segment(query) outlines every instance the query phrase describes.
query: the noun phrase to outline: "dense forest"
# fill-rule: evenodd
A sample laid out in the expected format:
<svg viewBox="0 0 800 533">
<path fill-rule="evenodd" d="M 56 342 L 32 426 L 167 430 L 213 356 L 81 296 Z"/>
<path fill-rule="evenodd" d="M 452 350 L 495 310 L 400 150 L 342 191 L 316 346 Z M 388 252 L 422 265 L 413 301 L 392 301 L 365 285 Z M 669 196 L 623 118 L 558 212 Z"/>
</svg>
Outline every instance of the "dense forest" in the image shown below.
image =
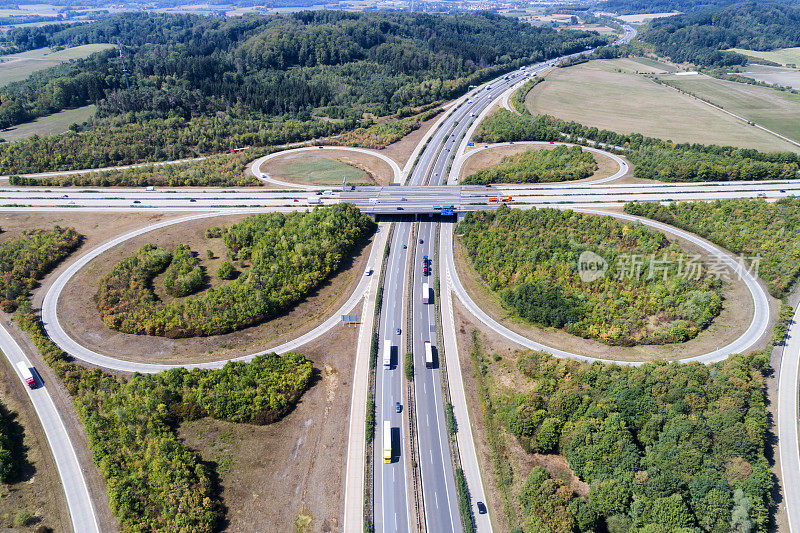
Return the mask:
<svg viewBox="0 0 800 533">
<path fill-rule="evenodd" d="M 482 122 L 474 138 L 478 142 L 492 143 L 510 141 L 567 141 L 579 144 L 601 143 L 601 147 L 623 154 L 633 163 L 635 177 L 673 182 L 797 179 L 800 168 L 800 155 L 788 152 L 767 153 L 737 147 L 683 143 L 679 144 L 637 134 L 621 134 L 562 120 L 546 115 L 531 116 L 528 112 L 521 114 L 501 109 Z"/>
<path fill-rule="evenodd" d="M 743 55 L 725 50 L 731 48 L 741 48 L 755 50 L 769 50 L 800 46 L 800 7 L 777 3 L 764 3 L 750 2 L 660 19 L 652 20 L 640 38 L 655 48 L 657 54 L 664 55 L 677 62 L 689 62 L 705 66 L 727 66 L 746 64 L 747 58 Z"/>
<path fill-rule="evenodd" d="M 572 334 L 614 345 L 659 344 L 685 341 L 694 337 L 718 315 L 723 305 L 720 293 L 721 281 L 710 275 L 705 268 L 682 272 L 689 262 L 679 245 L 670 243 L 664 234 L 651 230 L 640 224 L 621 222 L 609 216 L 597 216 L 559 209 L 540 209 L 522 210 L 502 208 L 494 212 L 469 212 L 458 226 L 460 239 L 473 266 L 490 289 L 498 292 L 504 305 L 518 316 L 539 325 L 563 329 Z M 579 257 L 587 251 L 598 255 L 605 260 L 609 269 L 594 280 L 582 281 L 579 270 Z"/>
<path fill-rule="evenodd" d="M 217 530 L 222 518 L 222 508 L 217 481 L 212 469 L 197 452 L 189 449 L 178 437 L 175 429 L 180 422 L 208 416 L 233 422 L 264 424 L 278 420 L 295 404 L 311 382 L 312 364 L 299 354 L 269 354 L 257 357 L 248 363 L 229 363 L 220 370 L 177 369 L 154 375 L 135 374 L 132 378 L 117 377 L 71 363 L 68 356 L 50 341 L 44 332 L 38 317 L 27 301 L 15 313 L 15 322 L 28 333 L 42 355 L 63 381 L 85 426 L 94 460 L 105 480 L 112 511 L 120 521 L 123 531 L 193 531 L 199 533 L 210 533 Z"/>
<path fill-rule="evenodd" d="M 82 236 L 73 229 L 56 226 L 51 230 L 27 230 L 18 237 L 12 238 L 0 244 L 0 309 L 9 312 L 13 311 L 21 301 L 27 297 L 29 290 L 35 287 L 38 281 L 58 263 L 72 252 L 82 241 Z"/>
<path fill-rule="evenodd" d="M 625 205 L 625 212 L 661 221 L 701 236 L 736 254 L 741 254 L 747 258 L 758 257 L 758 274 L 766 283 L 771 294 L 779 299 L 790 292 L 800 276 L 800 198 L 785 198 L 774 203 L 753 199 L 739 199 L 717 200 L 713 202 L 682 202 L 663 205 L 656 203 L 630 203 Z"/>
<path fill-rule="evenodd" d="M 10 30 L 0 43 L 12 52 L 42 47 L 121 42 L 128 76 L 124 74 L 116 49 L 35 73 L 29 79 L 0 88 L 0 127 L 7 127 L 70 107 L 98 103 L 97 115 L 84 130 L 50 139 L 33 139 L 0 145 L 0 166 L 9 174 L 40 168 L 49 157 L 57 170 L 67 166 L 94 167 L 115 162 L 153 161 L 218 151 L 246 145 L 269 145 L 329 135 L 369 124 L 371 117 L 403 112 L 462 94 L 471 85 L 524 64 L 606 43 L 606 38 L 593 33 L 538 28 L 509 17 L 482 13 L 441 16 L 416 13 L 355 13 L 320 11 L 287 15 L 249 16 L 224 19 L 191 15 L 153 14 L 123 14 L 87 24 L 29 27 Z"/>
<path fill-rule="evenodd" d="M 503 157 L 498 165 L 474 173 L 461 180 L 461 184 L 475 184 L 482 185 L 494 183 L 532 183 L 555 182 L 580 179 L 589 177 L 599 168 L 593 155 L 579 146 L 569 147 L 562 145 L 552 149 L 528 150 L 521 153 Z"/>
<path fill-rule="evenodd" d="M 516 500 L 505 511 L 526 532 L 587 532 L 591 531 L 668 533 L 679 532 L 768 532 L 771 493 L 775 482 L 765 455 L 768 425 L 764 379 L 770 363 L 765 354 L 735 355 L 721 363 L 710 365 L 655 362 L 636 367 L 585 363 L 553 357 L 542 352 L 519 352 L 501 361 L 478 350 L 473 355 L 479 382 L 490 392 L 484 400 L 485 416 L 496 418 L 527 453 L 541 454 L 535 464 L 559 464 L 548 459 L 549 453 L 564 456 L 572 472 L 589 487 L 577 494 L 570 485 L 569 475 L 551 475 L 543 467 L 518 467 L 518 458 L 503 466 L 504 476 L 497 481 L 508 486 L 514 478 L 525 480 L 507 499 Z M 518 453 L 509 451 L 508 457 L 518 457 Z"/>
<path fill-rule="evenodd" d="M 162 303 L 152 289 L 152 280 L 171 265 L 174 256 L 169 250 L 147 244 L 135 254 L 121 261 L 103 278 L 97 297 L 98 308 L 107 327 L 127 333 L 164 336 L 172 338 L 215 335 L 235 331 L 273 318 L 301 300 L 328 278 L 348 259 L 374 230 L 375 223 L 350 204 L 338 204 L 325 209 L 316 209 L 310 212 L 276 213 L 251 216 L 225 230 L 222 237 L 230 252 L 232 259 L 250 263 L 249 271 L 229 283 L 178 302 Z"/>
</svg>

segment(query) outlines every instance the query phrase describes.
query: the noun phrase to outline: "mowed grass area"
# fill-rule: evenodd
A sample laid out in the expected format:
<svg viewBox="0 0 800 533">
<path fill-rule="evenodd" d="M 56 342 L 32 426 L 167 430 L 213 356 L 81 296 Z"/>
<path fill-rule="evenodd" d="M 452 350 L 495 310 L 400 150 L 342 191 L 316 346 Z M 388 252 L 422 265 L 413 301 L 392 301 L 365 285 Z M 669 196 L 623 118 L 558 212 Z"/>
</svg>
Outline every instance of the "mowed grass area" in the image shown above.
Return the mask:
<svg viewBox="0 0 800 533">
<path fill-rule="evenodd" d="M 693 76 L 663 76 L 663 80 L 680 89 L 696 95 L 740 116 L 795 140 L 800 141 L 800 95 L 768 88 L 721 80 L 703 75 Z"/>
<path fill-rule="evenodd" d="M 333 159 L 308 155 L 296 158 L 286 162 L 283 166 L 281 174 L 288 177 L 298 183 L 312 185 L 340 185 L 345 177 L 349 183 L 368 183 L 372 181 L 368 173 L 360 169 Z"/>
<path fill-rule="evenodd" d="M 791 48 L 786 48 L 769 51 L 758 51 L 736 48 L 729 49 L 731 51 L 736 52 L 751 57 L 770 61 L 784 65 L 800 65 L 800 47 L 793 47 Z"/>
<path fill-rule="evenodd" d="M 0 130 L 0 138 L 10 142 L 36 134 L 40 136 L 57 135 L 67 131 L 70 125 L 74 123 L 80 124 L 87 120 L 95 114 L 95 104 L 67 110 L 39 118 L 33 121 L 14 126 L 5 130 Z"/>
<path fill-rule="evenodd" d="M 548 74 L 545 81 L 530 91 L 526 100 L 527 107 L 533 114 L 549 114 L 565 120 L 571 120 L 587 125 L 623 133 L 637 133 L 675 141 L 738 146 L 768 151 L 800 151 L 798 147 L 712 108 L 700 101 L 630 72 L 631 60 L 601 60 L 561 69 L 555 69 Z"/>
<path fill-rule="evenodd" d="M 73 59 L 78 59 L 87 57 L 94 53 L 114 47 L 112 44 L 89 44 L 53 51 L 49 48 L 43 48 L 20 53 L 0 56 L 0 86 L 25 79 L 33 73 Z"/>
</svg>

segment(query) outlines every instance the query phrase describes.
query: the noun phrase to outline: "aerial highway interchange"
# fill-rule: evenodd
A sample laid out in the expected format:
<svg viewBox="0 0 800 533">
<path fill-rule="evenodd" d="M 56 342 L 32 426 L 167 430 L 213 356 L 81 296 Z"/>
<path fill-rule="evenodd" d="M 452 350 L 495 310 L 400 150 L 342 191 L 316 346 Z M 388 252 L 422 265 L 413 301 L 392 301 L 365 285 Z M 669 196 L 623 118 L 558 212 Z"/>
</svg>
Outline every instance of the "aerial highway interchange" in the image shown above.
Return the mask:
<svg viewBox="0 0 800 533">
<path fill-rule="evenodd" d="M 558 64 L 554 59 L 487 82 L 456 101 L 428 136 L 419 143 L 415 165 L 403 169 L 392 161 L 395 183 L 387 186 L 335 189 L 281 184 L 259 170 L 271 155 L 253 161 L 254 174 L 277 189 L 226 189 L 160 188 L 151 191 L 115 189 L 0 188 L 0 211 L 81 211 L 180 212 L 184 215 L 126 233 L 84 253 L 63 270 L 47 289 L 42 306 L 43 323 L 50 338 L 70 355 L 91 365 L 116 371 L 153 373 L 176 365 L 129 362 L 87 349 L 71 338 L 59 323 L 58 302 L 66 283 L 93 259 L 128 239 L 182 222 L 226 214 L 305 209 L 347 201 L 380 218 L 379 244 L 388 239 L 389 253 L 382 273 L 382 246 L 372 247 L 368 269 L 349 298 L 335 314 L 307 334 L 269 349 L 283 354 L 324 335 L 337 325 L 340 317 L 364 298 L 366 311 L 370 293 L 374 296 L 380 279 L 384 279 L 379 324 L 379 354 L 391 353 L 389 365 L 378 363 L 375 382 L 376 433 L 372 459 L 373 503 L 376 530 L 389 532 L 421 529 L 429 532 L 462 531 L 453 464 L 461 464 L 469 491 L 477 531 L 492 532 L 491 510 L 479 509 L 478 502 L 486 502 L 483 479 L 470 428 L 462 373 L 458 361 L 452 303 L 457 298 L 484 324 L 517 345 L 547 351 L 559 357 L 592 358 L 534 342 L 502 326 L 481 310 L 470 298 L 459 279 L 453 254 L 453 222 L 464 211 L 498 208 L 502 204 L 524 209 L 545 206 L 576 209 L 634 220 L 630 216 L 603 210 L 630 201 L 714 200 L 728 198 L 765 198 L 769 201 L 800 193 L 800 187 L 794 181 L 672 184 L 613 183 L 629 173 L 628 165 L 617 155 L 618 171 L 608 178 L 577 183 L 480 187 L 457 185 L 462 163 L 477 152 L 466 147 L 480 119 L 527 79 Z M 65 450 L 56 457 L 75 532 L 99 531 L 80 465 L 46 387 L 28 391 L 53 449 Z M 794 321 L 780 371 L 778 432 L 784 479 L 800 476 L 798 448 L 798 326 Z M 768 335 L 769 303 L 762 284 L 746 271 L 742 275 L 755 308 L 748 330 L 731 344 L 691 358 L 707 364 L 754 347 Z M 350 423 L 344 510 L 344 531 L 362 531 L 364 476 L 362 429 Z M 646 225 L 682 236 L 737 268 L 734 257 L 707 241 L 659 223 L 640 219 Z M 452 457 L 444 406 L 443 369 L 459 429 L 457 437 L 459 457 Z M 791 530 L 800 532 L 800 489 L 789 482 L 784 488 Z M 13 337 L 0 324 L 0 344 L 12 365 L 27 358 Z M 413 354 L 416 373 L 407 399 L 402 363 L 406 353 Z M 365 377 L 356 368 L 351 418 L 365 410 L 354 389 L 367 388 Z M 391 461 L 385 462 L 383 428 L 385 420 L 391 427 Z M 414 491 L 409 452 L 413 444 L 421 487 Z M 176 366 L 218 368 L 227 361 L 189 362 Z M 365 361 L 368 342 L 359 342 L 357 360 Z M 428 365 L 425 343 L 433 345 L 434 363 Z M 629 42 L 636 32 L 627 25 L 621 43 Z M 444 205 L 454 207 L 455 216 L 440 216 Z M 326 150 L 313 144 L 288 150 Z M 433 297 L 433 279 L 441 282 L 440 291 Z M 413 419 L 409 418 L 408 399 L 413 407 Z M 423 286 L 430 286 L 431 295 L 423 294 Z"/>
</svg>

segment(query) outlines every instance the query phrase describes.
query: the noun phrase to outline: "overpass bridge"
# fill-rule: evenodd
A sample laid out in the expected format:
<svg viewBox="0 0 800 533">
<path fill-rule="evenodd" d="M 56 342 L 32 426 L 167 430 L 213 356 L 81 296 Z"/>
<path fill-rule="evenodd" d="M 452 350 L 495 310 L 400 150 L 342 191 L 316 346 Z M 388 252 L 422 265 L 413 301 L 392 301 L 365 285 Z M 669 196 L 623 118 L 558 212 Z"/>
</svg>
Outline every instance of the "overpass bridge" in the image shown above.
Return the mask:
<svg viewBox="0 0 800 533">
<path fill-rule="evenodd" d="M 451 215 L 458 212 L 495 209 L 504 203 L 503 199 L 510 201 L 511 197 L 501 195 L 496 189 L 480 186 L 448 186 L 404 186 L 360 187 L 338 193 L 339 201 L 354 204 L 365 213 L 376 214 L 416 215 L 420 214 L 437 215 Z"/>
</svg>

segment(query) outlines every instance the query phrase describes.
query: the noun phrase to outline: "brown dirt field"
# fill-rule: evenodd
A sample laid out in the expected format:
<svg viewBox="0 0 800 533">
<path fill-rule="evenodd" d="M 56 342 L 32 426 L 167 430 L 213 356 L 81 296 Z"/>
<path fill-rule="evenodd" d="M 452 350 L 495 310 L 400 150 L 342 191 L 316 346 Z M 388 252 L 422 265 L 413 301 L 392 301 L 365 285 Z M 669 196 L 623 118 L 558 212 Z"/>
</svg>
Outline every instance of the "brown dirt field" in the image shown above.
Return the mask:
<svg viewBox="0 0 800 533">
<path fill-rule="evenodd" d="M 322 159 L 328 159 L 352 166 L 369 174 L 369 178 L 363 181 L 384 185 L 390 183 L 394 177 L 391 167 L 384 161 L 377 157 L 361 153 L 344 150 L 326 149 L 319 153 L 311 151 L 288 153 L 284 155 L 267 161 L 260 170 L 267 172 L 275 179 L 292 183 L 301 183 L 307 185 L 314 185 L 329 186 L 331 182 L 309 179 L 299 179 L 294 175 L 288 173 L 287 168 L 290 163 L 302 161 L 312 161 Z"/>
<path fill-rule="evenodd" d="M 422 123 L 418 129 L 394 143 L 381 150 L 382 153 L 397 161 L 401 168 L 406 164 L 414 149 L 419 142 L 442 115 L 441 112 L 434 117 Z"/>
<path fill-rule="evenodd" d="M 483 150 L 481 154 L 468 158 L 461 170 L 459 180 L 476 172 L 499 165 L 503 157 L 516 154 L 530 150 L 534 151 L 543 150 L 552 150 L 556 145 L 529 145 L 517 144 L 497 147 L 492 149 Z M 600 179 L 613 175 L 619 168 L 616 162 L 608 156 L 596 153 L 592 153 L 598 165 L 598 170 L 590 177 L 580 180 L 570 180 L 569 183 L 579 183 L 585 181 Z M 630 170 L 631 166 L 629 163 L 628 167 Z"/>
<path fill-rule="evenodd" d="M 694 356 L 724 346 L 740 336 L 748 327 L 752 318 L 753 306 L 749 292 L 743 282 L 734 279 L 723 288 L 723 308 L 720 314 L 709 327 L 699 333 L 697 337 L 685 343 L 666 345 L 644 345 L 631 347 L 611 346 L 593 340 L 580 338 L 559 330 L 540 328 L 511 315 L 502 306 L 498 295 L 487 287 L 472 266 L 464 248 L 460 243 L 455 243 L 455 262 L 463 284 L 475 303 L 501 324 L 518 333 L 543 344 L 594 357 L 622 361 L 662 359 L 671 360 Z M 708 255 L 701 249 L 668 233 L 670 240 L 676 240 L 690 254 L 699 254 L 705 259 Z"/>
<path fill-rule="evenodd" d="M 343 480 L 345 476 L 351 388 L 358 328 L 338 326 L 332 333 L 297 350 L 312 360 L 317 371 L 317 379 L 292 412 L 279 422 L 266 426 L 227 423 L 208 419 L 183 424 L 178 432 L 189 446 L 200 451 L 205 460 L 216 462 L 221 479 L 222 497 L 227 508 L 227 532 L 276 531 L 330 532 L 342 530 L 342 512 L 344 500 Z"/>
<path fill-rule="evenodd" d="M 57 531 L 68 531 L 72 527 L 63 490 L 47 439 L 21 382 L 5 357 L 0 355 L 0 402 L 10 411 L 17 412 L 13 422 L 23 428 L 23 444 L 26 449 L 26 459 L 19 481 L 9 485 L 0 485 L 0 528 L 12 527 L 16 514 L 21 510 L 25 510 L 35 517 L 37 526 L 45 526 Z"/>
<path fill-rule="evenodd" d="M 152 243 L 173 249 L 179 243 L 187 244 L 207 267 L 208 277 L 213 285 L 217 284 L 216 269 L 224 256 L 226 248 L 220 239 L 207 239 L 204 234 L 208 227 L 229 225 L 242 219 L 245 215 L 228 215 L 184 223 L 139 236 L 104 254 L 90 263 L 67 284 L 59 301 L 59 316 L 65 330 L 78 342 L 96 351 L 126 360 L 168 363 L 227 359 L 266 349 L 279 343 L 307 332 L 326 319 L 350 296 L 367 264 L 371 247 L 367 244 L 352 261 L 344 264 L 340 271 L 291 311 L 268 322 L 226 335 L 178 339 L 120 333 L 107 328 L 100 317 L 94 298 L 102 279 L 120 260 L 131 255 L 144 244 Z M 205 254 L 207 249 L 212 249 L 216 259 L 208 261 Z M 153 284 L 158 287 L 158 277 Z"/>
<path fill-rule="evenodd" d="M 496 398 L 498 384 L 501 389 L 523 390 L 526 379 L 516 369 L 517 347 L 490 330 L 485 331 L 457 299 L 454 303 L 454 315 L 461 366 L 466 375 L 465 388 L 473 435 L 483 475 L 485 491 L 494 529 L 499 532 L 508 532 L 512 529 L 504 507 L 502 492 L 499 486 L 499 477 L 492 466 L 491 449 L 487 439 L 487 430 L 476 386 L 475 373 L 470 356 L 472 345 L 472 331 L 478 329 L 485 354 L 497 354 L 501 357 L 497 362 L 488 358 L 490 370 L 487 374 L 487 384 L 490 388 L 490 397 Z M 509 486 L 510 504 L 514 505 L 512 511 L 518 518 L 522 516 L 522 510 L 516 499 L 530 472 L 536 466 L 542 466 L 555 478 L 562 479 L 578 494 L 588 498 L 588 485 L 575 476 L 564 457 L 559 455 L 527 454 L 508 431 L 502 428 L 496 434 L 501 452 L 501 461 L 511 466 L 511 482 Z"/>
</svg>

